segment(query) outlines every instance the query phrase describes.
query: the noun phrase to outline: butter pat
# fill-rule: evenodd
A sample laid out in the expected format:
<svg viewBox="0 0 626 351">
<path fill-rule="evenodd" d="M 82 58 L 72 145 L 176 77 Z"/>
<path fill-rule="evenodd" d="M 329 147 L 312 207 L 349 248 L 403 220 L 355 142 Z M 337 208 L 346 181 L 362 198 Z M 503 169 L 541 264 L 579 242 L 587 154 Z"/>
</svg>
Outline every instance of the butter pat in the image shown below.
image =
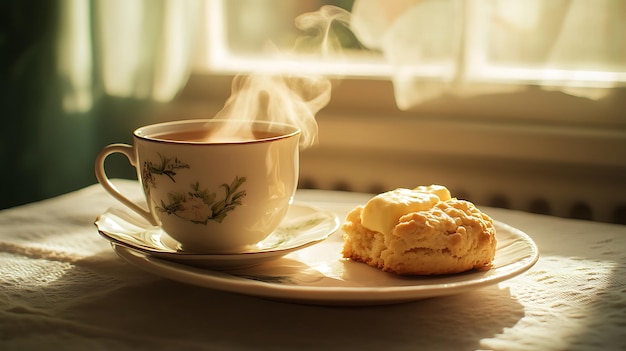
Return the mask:
<svg viewBox="0 0 626 351">
<path fill-rule="evenodd" d="M 445 201 L 451 198 L 450 194 L 447 188 L 439 185 L 433 185 L 429 186 L 420 186 L 414 189 L 407 189 L 401 188 L 380 194 L 370 199 L 364 207 L 361 214 L 361 221 L 363 226 L 370 230 L 382 233 L 386 235 L 390 233 L 397 224 L 400 217 L 408 213 L 420 211 L 428 210 L 440 201 Z"/>
<path fill-rule="evenodd" d="M 445 186 L 437 185 L 432 185 L 428 186 L 418 186 L 412 190 L 425 193 L 429 193 L 437 195 L 439 197 L 440 201 L 446 201 L 451 199 L 451 195 L 449 191 Z"/>
</svg>

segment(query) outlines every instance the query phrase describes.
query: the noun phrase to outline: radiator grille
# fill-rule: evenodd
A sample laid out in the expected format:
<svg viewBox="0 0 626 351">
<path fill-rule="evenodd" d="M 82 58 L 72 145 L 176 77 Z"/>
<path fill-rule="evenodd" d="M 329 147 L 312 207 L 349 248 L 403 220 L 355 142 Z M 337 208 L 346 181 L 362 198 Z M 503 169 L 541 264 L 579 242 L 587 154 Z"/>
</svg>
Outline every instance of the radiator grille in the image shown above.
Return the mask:
<svg viewBox="0 0 626 351">
<path fill-rule="evenodd" d="M 582 200 L 565 203 L 561 201 L 552 201 L 548 198 L 538 197 L 531 197 L 527 199 L 515 199 L 511 196 L 503 193 L 485 194 L 475 194 L 467 190 L 450 188 L 453 195 L 460 199 L 471 201 L 479 205 L 516 210 L 545 215 L 550 215 L 567 218 L 598 221 L 619 224 L 626 224 L 626 203 L 620 203 L 609 207 L 595 208 L 592 204 Z M 304 177 L 300 180 L 299 187 L 303 189 L 313 189 L 362 192 L 376 194 L 398 187 L 396 186 L 387 186 L 381 183 L 371 183 L 364 186 L 356 185 L 345 179 L 339 179 L 327 181 L 317 180 L 311 177 Z"/>
</svg>

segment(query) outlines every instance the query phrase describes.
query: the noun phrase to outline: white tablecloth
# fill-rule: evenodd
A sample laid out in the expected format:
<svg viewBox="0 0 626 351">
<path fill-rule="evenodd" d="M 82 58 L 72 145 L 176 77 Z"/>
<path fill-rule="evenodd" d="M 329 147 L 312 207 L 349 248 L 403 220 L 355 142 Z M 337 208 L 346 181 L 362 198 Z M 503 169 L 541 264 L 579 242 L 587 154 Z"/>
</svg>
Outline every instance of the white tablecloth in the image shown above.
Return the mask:
<svg viewBox="0 0 626 351">
<path fill-rule="evenodd" d="M 429 350 L 609 350 L 626 349 L 626 226 L 556 218 L 501 209 L 483 208 L 491 217 L 525 231 L 538 245 L 541 255 L 537 264 L 525 274 L 495 285 L 456 295 L 422 300 L 405 304 L 359 307 L 327 307 L 285 303 L 187 285 L 152 275 L 119 259 L 105 239 L 99 236 L 93 222 L 96 217 L 117 202 L 96 185 L 66 195 L 0 212 L 0 350 L 176 350 L 250 349 L 293 350 L 297 349 L 388 350 L 420 349 Z M 343 218 L 348 210 L 368 198 L 363 194 L 320 191 L 299 191 L 296 199 L 334 210 Z M 141 197 L 136 181 L 118 181 L 120 188 Z"/>
</svg>

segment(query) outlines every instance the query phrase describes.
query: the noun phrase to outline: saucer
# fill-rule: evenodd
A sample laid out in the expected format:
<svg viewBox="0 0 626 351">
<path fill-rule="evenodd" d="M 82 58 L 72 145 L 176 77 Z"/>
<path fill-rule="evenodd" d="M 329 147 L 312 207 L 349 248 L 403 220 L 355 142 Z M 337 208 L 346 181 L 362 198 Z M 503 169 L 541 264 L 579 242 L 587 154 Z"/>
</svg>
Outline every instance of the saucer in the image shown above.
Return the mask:
<svg viewBox="0 0 626 351">
<path fill-rule="evenodd" d="M 339 227 L 339 219 L 334 213 L 299 203 L 294 203 L 290 207 L 281 225 L 264 240 L 242 252 L 237 253 L 219 254 L 182 251 L 180 243 L 171 237 L 159 227 L 150 225 L 147 221 L 124 207 L 115 207 L 108 210 L 97 218 L 95 224 L 100 234 L 112 243 L 113 247 L 121 246 L 149 256 L 194 266 L 207 267 L 213 269 L 231 269 L 254 266 L 265 262 L 274 260 L 292 252 L 323 241 L 333 234 Z"/>
</svg>

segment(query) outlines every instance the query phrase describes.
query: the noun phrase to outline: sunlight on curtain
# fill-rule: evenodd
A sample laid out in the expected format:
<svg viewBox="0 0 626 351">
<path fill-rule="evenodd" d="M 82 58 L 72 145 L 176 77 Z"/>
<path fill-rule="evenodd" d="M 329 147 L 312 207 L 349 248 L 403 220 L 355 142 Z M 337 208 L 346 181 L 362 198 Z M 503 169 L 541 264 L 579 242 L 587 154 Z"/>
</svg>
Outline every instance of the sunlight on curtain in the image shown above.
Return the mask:
<svg viewBox="0 0 626 351">
<path fill-rule="evenodd" d="M 165 102 L 171 100 L 186 82 L 189 74 L 202 12 L 203 0 L 63 0 L 61 4 L 61 29 L 59 41 L 58 68 L 61 75 L 68 83 L 64 98 L 64 107 L 68 112 L 87 111 L 92 107 L 95 93 L 103 93 L 110 96 L 150 99 Z M 101 87 L 94 84 L 101 81 Z"/>
<path fill-rule="evenodd" d="M 626 83 L 626 2 L 619 0 L 555 0 L 551 1 L 533 0 L 520 1 L 506 0 L 405 0 L 394 2 L 379 0 L 356 0 L 353 10 L 353 30 L 366 46 L 381 51 L 394 70 L 392 75 L 397 103 L 401 109 L 407 109 L 433 97 L 443 94 L 468 95 L 501 91 L 507 84 L 521 90 L 528 84 L 536 84 L 548 89 L 560 90 L 574 95 L 597 98 L 609 88 Z M 436 74 L 426 75 L 415 72 L 415 67 L 430 65 Z"/>
<path fill-rule="evenodd" d="M 169 101 L 186 82 L 191 69 L 192 60 L 197 34 L 199 30 L 199 18 L 201 3 L 197 1 L 188 1 L 170 0 L 165 3 L 162 34 L 163 41 L 157 45 L 156 54 L 156 63 L 154 71 L 154 81 L 152 95 L 157 101 Z"/>
<path fill-rule="evenodd" d="M 65 90 L 62 103 L 64 110 L 70 112 L 85 112 L 89 110 L 93 103 L 92 89 L 93 81 L 91 72 L 93 67 L 91 45 L 89 15 L 90 9 L 89 2 L 81 0 L 63 0 L 60 5 L 60 21 L 57 63 L 59 73 L 63 80 L 63 86 Z"/>
</svg>

